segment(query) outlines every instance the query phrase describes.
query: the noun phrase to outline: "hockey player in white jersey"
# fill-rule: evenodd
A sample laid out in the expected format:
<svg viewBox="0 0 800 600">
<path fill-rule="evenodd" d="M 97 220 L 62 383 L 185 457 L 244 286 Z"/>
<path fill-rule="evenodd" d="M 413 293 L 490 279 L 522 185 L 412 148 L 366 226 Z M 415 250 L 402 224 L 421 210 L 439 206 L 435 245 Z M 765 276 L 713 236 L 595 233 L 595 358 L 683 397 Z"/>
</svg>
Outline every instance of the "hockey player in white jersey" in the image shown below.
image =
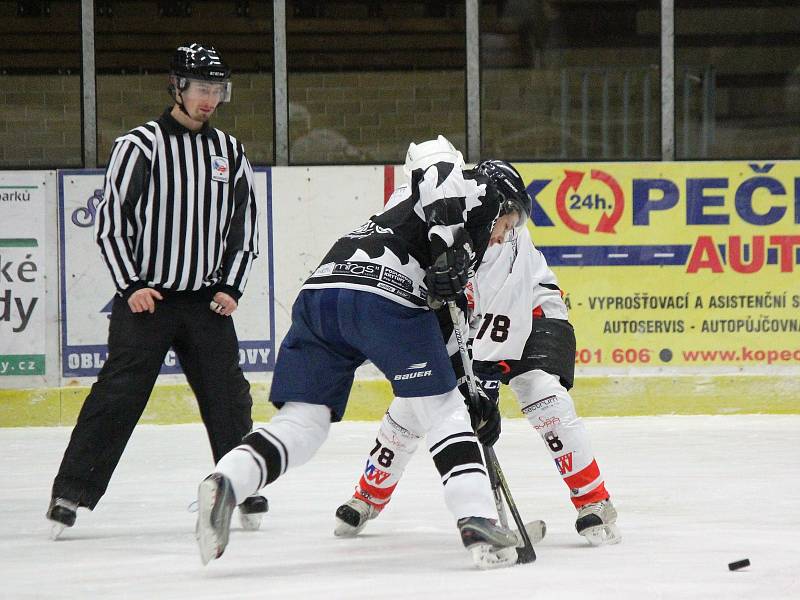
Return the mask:
<svg viewBox="0 0 800 600">
<path fill-rule="evenodd" d="M 408 197 L 389 210 L 370 218 L 364 225 L 339 239 L 307 280 L 293 305 L 291 327 L 280 346 L 269 398 L 279 409 L 269 424 L 255 429 L 217 463 L 216 470 L 198 486 L 197 538 L 203 564 L 222 555 L 227 544 L 232 510 L 238 502 L 275 480 L 288 469 L 308 462 L 327 436 L 330 425 L 343 417 L 356 368 L 368 359 L 386 375 L 395 393 L 394 405 L 413 422 L 413 435 L 424 436 L 442 481 L 446 503 L 456 522 L 462 541 L 479 568 L 503 567 L 516 563 L 516 534 L 496 524 L 497 512 L 472 421 L 477 421 L 479 435 L 485 428 L 481 423 L 500 422 L 496 404 L 484 397 L 466 408 L 434 313 L 429 306 L 461 297 L 471 272 L 492 240 L 501 239 L 520 215 L 521 210 L 494 194 L 486 194 L 486 185 L 463 176 L 463 159 L 443 136 L 409 148 L 409 161 L 414 163 Z M 375 447 L 378 464 L 392 464 L 393 450 Z"/>
<path fill-rule="evenodd" d="M 489 245 L 474 277 L 467 285 L 471 330 L 473 366 L 484 393 L 497 402 L 500 381 L 512 386 L 523 414 L 541 436 L 553 458 L 556 468 L 569 489 L 571 501 L 578 511 L 575 530 L 593 545 L 619 542 L 621 538 L 616 523 L 617 513 L 611 501 L 592 451 L 588 436 L 568 391 L 572 387 L 574 374 L 575 338 L 556 278 L 541 253 L 534 247 L 527 228 L 519 227 L 509 232 L 507 243 Z M 403 408 L 392 403 L 382 421 L 374 447 L 393 452 L 394 459 L 389 465 L 373 450 L 367 458 L 366 466 L 352 498 L 336 510 L 335 535 L 356 536 L 370 519 L 376 518 L 389 501 L 419 441 L 414 422 Z M 484 161 L 475 168 L 477 176 L 485 176 L 507 197 L 521 192 L 527 196 L 522 178 L 509 163 L 502 161 Z M 452 330 L 449 316 L 439 318 L 446 339 Z M 460 370 L 457 349 L 450 347 L 456 371 Z M 480 440 L 491 445 L 497 437 Z M 499 435 L 499 425 L 493 435 Z"/>
</svg>

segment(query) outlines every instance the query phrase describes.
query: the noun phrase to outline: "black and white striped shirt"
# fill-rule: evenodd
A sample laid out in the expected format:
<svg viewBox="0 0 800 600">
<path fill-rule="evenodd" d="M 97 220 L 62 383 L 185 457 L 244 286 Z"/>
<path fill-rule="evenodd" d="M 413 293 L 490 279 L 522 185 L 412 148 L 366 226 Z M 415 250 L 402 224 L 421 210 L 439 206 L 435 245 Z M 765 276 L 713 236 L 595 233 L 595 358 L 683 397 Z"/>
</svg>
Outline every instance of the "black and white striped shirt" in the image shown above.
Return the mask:
<svg viewBox="0 0 800 600">
<path fill-rule="evenodd" d="M 120 295 L 126 298 L 137 289 L 151 287 L 171 291 L 197 290 L 212 286 L 238 299 L 244 290 L 252 263 L 258 253 L 258 216 L 252 169 L 240 141 L 206 124 L 198 133 L 191 132 L 171 116 L 168 109 L 159 119 L 135 128 L 115 141 L 105 178 L 104 195 L 97 208 L 96 239 Z"/>
</svg>

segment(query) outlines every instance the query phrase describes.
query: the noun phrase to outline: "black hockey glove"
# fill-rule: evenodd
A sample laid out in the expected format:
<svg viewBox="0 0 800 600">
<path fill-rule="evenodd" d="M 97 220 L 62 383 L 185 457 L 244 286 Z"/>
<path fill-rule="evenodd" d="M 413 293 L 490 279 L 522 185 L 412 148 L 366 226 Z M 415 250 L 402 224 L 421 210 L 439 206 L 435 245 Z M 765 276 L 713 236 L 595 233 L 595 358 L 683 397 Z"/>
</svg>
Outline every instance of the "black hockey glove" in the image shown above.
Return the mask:
<svg viewBox="0 0 800 600">
<path fill-rule="evenodd" d="M 484 387 L 489 386 L 492 381 L 490 388 L 498 390 L 495 392 L 499 394 L 499 385 L 502 378 L 510 372 L 508 365 L 502 366 L 499 362 L 491 361 L 481 361 L 475 360 L 472 364 L 475 376 L 479 381 L 483 382 Z M 487 394 L 492 395 L 487 388 Z"/>
<path fill-rule="evenodd" d="M 500 403 L 499 402 L 500 379 L 498 373 L 493 370 L 482 370 L 481 365 L 485 364 L 481 361 L 473 361 L 472 365 L 474 370 L 474 374 L 477 386 L 484 392 L 486 396 L 496 404 Z"/>
<path fill-rule="evenodd" d="M 473 429 L 476 433 L 480 443 L 485 446 L 492 446 L 498 441 L 501 430 L 501 419 L 498 404 L 499 394 L 493 394 L 491 398 L 481 385 L 477 385 L 478 398 L 473 400 L 470 395 L 466 380 L 458 388 L 464 397 L 470 416 Z"/>
<path fill-rule="evenodd" d="M 425 282 L 428 292 L 428 303 L 432 308 L 436 308 L 445 302 L 455 300 L 464 289 L 469 278 L 471 261 L 473 256 L 470 237 L 465 231 L 461 231 L 452 247 L 448 248 L 435 259 L 433 264 L 426 271 Z"/>
</svg>

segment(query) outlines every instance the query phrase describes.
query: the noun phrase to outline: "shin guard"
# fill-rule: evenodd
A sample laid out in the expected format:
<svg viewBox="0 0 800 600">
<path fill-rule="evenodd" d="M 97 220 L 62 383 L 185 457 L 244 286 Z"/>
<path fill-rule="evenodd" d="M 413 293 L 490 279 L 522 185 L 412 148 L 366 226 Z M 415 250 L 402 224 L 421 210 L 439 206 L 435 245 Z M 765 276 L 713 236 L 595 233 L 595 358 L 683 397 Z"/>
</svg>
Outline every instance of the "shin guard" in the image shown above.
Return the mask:
<svg viewBox="0 0 800 600">
<path fill-rule="evenodd" d="M 561 384 L 558 377 L 539 370 L 532 370 L 511 379 L 510 384 L 516 395 L 523 413 L 545 443 L 563 480 L 569 489 L 572 503 L 576 508 L 606 499 L 609 495 L 592 450 L 588 434 L 582 421 L 576 412 L 573 400 L 568 392 Z"/>
<path fill-rule="evenodd" d="M 383 418 L 374 444 L 366 460 L 364 471 L 355 490 L 355 497 L 362 499 L 379 511 L 388 503 L 407 465 L 417 448 L 423 432 L 408 399 L 404 398 L 395 398 Z"/>
<path fill-rule="evenodd" d="M 478 517 L 497 519 L 497 513 L 485 466 L 463 397 L 456 388 L 449 393 L 437 396 L 409 399 L 420 423 L 425 430 L 428 447 L 443 484 L 446 504 L 455 518 Z"/>
</svg>

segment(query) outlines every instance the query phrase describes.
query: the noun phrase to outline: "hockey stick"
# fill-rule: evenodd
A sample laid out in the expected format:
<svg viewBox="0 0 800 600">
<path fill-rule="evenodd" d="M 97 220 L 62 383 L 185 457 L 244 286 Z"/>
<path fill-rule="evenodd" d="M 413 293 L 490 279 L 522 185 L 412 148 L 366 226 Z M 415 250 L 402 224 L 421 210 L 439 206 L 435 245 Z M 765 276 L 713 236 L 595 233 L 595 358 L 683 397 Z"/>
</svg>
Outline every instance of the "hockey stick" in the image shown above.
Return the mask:
<svg viewBox="0 0 800 600">
<path fill-rule="evenodd" d="M 483 446 L 483 451 L 486 459 L 488 472 L 498 511 L 503 526 L 507 528 L 506 515 L 498 489 L 501 490 L 518 530 L 518 534 L 524 544 L 517 548 L 518 563 L 529 563 L 536 560 L 536 555 L 526 525 L 522 520 L 511 493 L 496 455 L 492 447 Z M 461 312 L 453 300 L 447 302 L 470 396 L 476 402 L 478 398 L 478 393 L 471 362 L 461 328 Z"/>
<path fill-rule="evenodd" d="M 449 301 L 448 305 L 456 339 L 469 393 L 474 402 L 477 398 L 478 393 L 471 365 L 471 361 L 467 351 L 461 327 L 462 323 L 460 311 L 454 301 Z M 491 461 L 488 453 L 490 448 L 482 445 L 483 452 L 487 463 L 487 470 L 500 522 L 504 528 L 508 528 L 508 521 L 505 508 L 501 494 L 501 486 L 498 474 L 499 465 L 496 460 L 496 456 Z"/>
</svg>

